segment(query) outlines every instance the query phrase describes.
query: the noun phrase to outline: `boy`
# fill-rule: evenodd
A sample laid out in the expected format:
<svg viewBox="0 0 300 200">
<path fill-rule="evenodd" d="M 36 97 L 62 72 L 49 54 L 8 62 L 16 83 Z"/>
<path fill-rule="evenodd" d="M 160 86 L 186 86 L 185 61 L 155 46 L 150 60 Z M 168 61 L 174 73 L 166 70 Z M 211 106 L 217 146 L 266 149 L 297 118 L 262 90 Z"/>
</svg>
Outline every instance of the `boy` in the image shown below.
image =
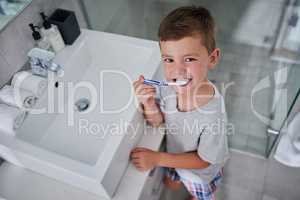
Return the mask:
<svg viewBox="0 0 300 200">
<path fill-rule="evenodd" d="M 192 199 L 208 200 L 215 199 L 214 195 L 216 188 L 222 176 L 222 170 L 225 163 L 229 156 L 228 149 L 226 131 L 226 116 L 223 97 L 220 94 L 217 89 L 207 78 L 208 70 L 212 69 L 218 62 L 220 55 L 220 50 L 216 48 L 215 37 L 215 28 L 214 21 L 208 10 L 202 7 L 181 7 L 171 12 L 161 23 L 159 29 L 159 41 L 164 67 L 164 73 L 167 81 L 173 81 L 187 79 L 188 83 L 183 86 L 161 87 L 160 92 L 160 103 L 158 105 L 155 99 L 156 89 L 149 85 L 143 84 L 144 77 L 140 76 L 138 80 L 133 83 L 137 97 L 143 108 L 144 115 L 147 122 L 154 126 L 158 126 L 165 122 L 166 128 L 167 152 L 157 152 L 144 148 L 135 148 L 131 154 L 131 160 L 137 169 L 141 171 L 147 170 L 159 166 L 166 168 L 166 175 L 163 180 L 166 186 L 172 189 L 179 188 L 182 183 L 190 193 Z"/>
</svg>

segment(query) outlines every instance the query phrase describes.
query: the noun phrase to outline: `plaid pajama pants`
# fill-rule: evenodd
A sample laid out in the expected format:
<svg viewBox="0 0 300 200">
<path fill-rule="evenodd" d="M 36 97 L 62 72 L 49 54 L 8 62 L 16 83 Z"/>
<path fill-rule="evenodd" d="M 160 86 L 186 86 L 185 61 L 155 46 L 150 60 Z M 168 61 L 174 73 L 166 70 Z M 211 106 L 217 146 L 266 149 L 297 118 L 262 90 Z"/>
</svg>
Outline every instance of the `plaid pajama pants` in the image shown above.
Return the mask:
<svg viewBox="0 0 300 200">
<path fill-rule="evenodd" d="M 223 169 L 218 172 L 217 174 L 210 183 L 196 183 L 186 179 L 179 176 L 175 170 L 176 169 L 170 168 L 166 168 L 166 176 L 170 178 L 173 181 L 181 181 L 184 185 L 191 195 L 197 199 L 202 200 L 214 200 L 215 198 L 215 192 L 217 188 L 217 187 L 220 183 L 223 176 Z"/>
</svg>

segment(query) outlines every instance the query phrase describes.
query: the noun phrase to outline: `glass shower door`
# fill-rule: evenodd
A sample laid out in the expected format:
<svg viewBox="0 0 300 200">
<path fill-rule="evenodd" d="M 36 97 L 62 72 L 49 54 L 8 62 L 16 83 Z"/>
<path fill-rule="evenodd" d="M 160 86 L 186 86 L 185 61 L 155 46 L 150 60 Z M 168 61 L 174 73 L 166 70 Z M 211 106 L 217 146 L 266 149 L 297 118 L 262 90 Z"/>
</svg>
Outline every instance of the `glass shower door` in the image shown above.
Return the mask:
<svg viewBox="0 0 300 200">
<path fill-rule="evenodd" d="M 281 91 L 279 97 L 275 105 L 276 106 L 269 126 L 267 130 L 268 136 L 268 142 L 266 152 L 266 156 L 269 157 L 276 148 L 276 144 L 277 145 L 281 136 L 286 130 L 289 123 L 296 113 L 300 111 L 300 105 L 296 104 L 297 101 L 299 101 L 300 89 L 300 64 L 291 66 L 289 71 L 286 82 L 284 83 L 283 87 L 276 89 Z"/>
</svg>

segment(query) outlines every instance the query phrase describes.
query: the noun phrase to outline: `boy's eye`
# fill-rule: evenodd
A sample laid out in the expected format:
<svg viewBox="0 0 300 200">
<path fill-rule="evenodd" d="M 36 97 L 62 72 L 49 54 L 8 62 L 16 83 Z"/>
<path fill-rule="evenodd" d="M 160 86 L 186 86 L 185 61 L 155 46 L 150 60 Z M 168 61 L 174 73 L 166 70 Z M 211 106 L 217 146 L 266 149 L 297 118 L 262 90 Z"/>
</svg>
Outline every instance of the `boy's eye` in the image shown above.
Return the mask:
<svg viewBox="0 0 300 200">
<path fill-rule="evenodd" d="M 164 62 L 171 63 L 174 61 L 173 59 L 169 58 L 164 58 Z"/>
<path fill-rule="evenodd" d="M 187 58 L 186 57 L 185 62 L 191 62 L 197 60 L 193 58 Z"/>
</svg>

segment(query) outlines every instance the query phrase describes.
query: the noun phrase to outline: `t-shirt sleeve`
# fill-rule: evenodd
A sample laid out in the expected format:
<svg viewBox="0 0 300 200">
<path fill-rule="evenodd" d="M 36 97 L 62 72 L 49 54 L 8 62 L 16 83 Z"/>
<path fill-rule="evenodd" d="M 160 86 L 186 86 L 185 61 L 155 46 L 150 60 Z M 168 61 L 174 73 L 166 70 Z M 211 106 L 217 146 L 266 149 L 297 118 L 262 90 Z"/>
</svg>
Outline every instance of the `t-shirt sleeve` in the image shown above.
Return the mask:
<svg viewBox="0 0 300 200">
<path fill-rule="evenodd" d="M 226 131 L 226 127 L 216 127 L 219 125 L 209 125 L 212 127 L 204 127 L 199 139 L 199 143 L 198 147 L 197 152 L 201 159 L 205 160 L 211 164 L 220 164 L 225 163 L 229 155 L 228 150 L 227 138 Z"/>
</svg>

